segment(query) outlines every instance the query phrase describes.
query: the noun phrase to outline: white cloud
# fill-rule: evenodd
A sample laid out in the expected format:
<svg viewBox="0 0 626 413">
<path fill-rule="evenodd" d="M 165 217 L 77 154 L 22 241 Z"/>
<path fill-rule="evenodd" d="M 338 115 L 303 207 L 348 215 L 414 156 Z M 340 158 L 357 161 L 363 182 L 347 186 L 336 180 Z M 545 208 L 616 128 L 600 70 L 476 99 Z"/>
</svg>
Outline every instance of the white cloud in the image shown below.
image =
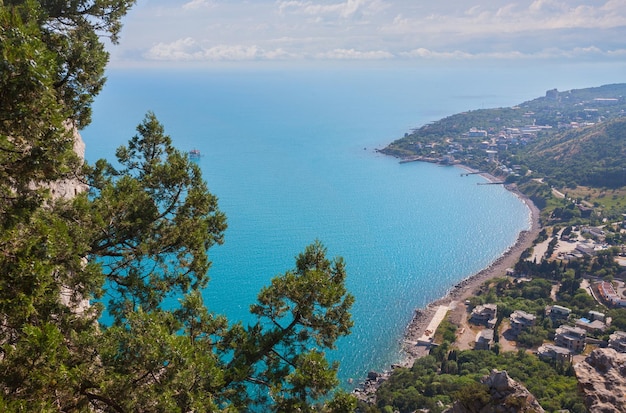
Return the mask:
<svg viewBox="0 0 626 413">
<path fill-rule="evenodd" d="M 281 13 L 288 13 L 303 14 L 315 16 L 330 15 L 334 15 L 343 18 L 349 18 L 358 13 L 371 14 L 386 7 L 382 1 L 378 0 L 347 0 L 343 2 L 327 4 L 321 4 L 318 2 L 289 0 L 291 1 L 278 1 L 278 8 Z"/>
<path fill-rule="evenodd" d="M 616 50 L 611 50 L 607 52 L 607 55 L 610 57 L 626 57 L 626 49 L 618 49 Z"/>
<path fill-rule="evenodd" d="M 183 38 L 170 43 L 160 43 L 152 47 L 145 55 L 146 58 L 151 60 L 174 61 L 234 61 L 257 60 L 274 60 L 292 57 L 289 53 L 282 49 L 266 50 L 255 45 L 246 46 L 242 45 L 218 45 L 210 47 L 203 47 L 191 38 Z"/>
<path fill-rule="evenodd" d="M 374 51 L 361 51 L 353 49 L 335 49 L 333 50 L 316 54 L 315 58 L 319 59 L 342 60 L 377 60 L 394 58 L 394 55 L 389 52 L 380 50 Z"/>
<path fill-rule="evenodd" d="M 192 38 L 188 37 L 186 38 L 180 39 L 170 43 L 159 43 L 153 46 L 146 54 L 146 58 L 157 60 L 193 60 L 198 56 L 201 51 L 196 42 Z"/>
<path fill-rule="evenodd" d="M 215 3 L 213 1 L 209 0 L 191 0 L 182 6 L 183 10 L 190 10 L 207 9 L 211 9 L 216 7 Z"/>
<path fill-rule="evenodd" d="M 313 60 L 381 60 L 407 59 L 428 60 L 457 60 L 502 59 L 512 60 L 527 59 L 580 59 L 603 58 L 613 59 L 626 57 L 626 49 L 622 48 L 612 49 L 603 49 L 597 46 L 577 47 L 566 49 L 553 47 L 527 52 L 523 52 L 519 50 L 469 52 L 462 50 L 440 50 L 422 47 L 394 53 L 383 50 L 358 50 L 354 48 L 336 48 L 311 54 L 301 53 L 294 53 L 282 48 L 265 49 L 256 45 L 226 45 L 202 46 L 191 38 L 187 37 L 168 43 L 159 43 L 153 46 L 144 56 L 147 60 L 179 62 L 259 61 L 300 59 Z"/>
<path fill-rule="evenodd" d="M 503 52 L 486 52 L 470 53 L 457 50 L 449 52 L 436 51 L 424 48 L 420 48 L 405 52 L 399 53 L 399 57 L 407 58 L 430 59 L 441 59 L 450 60 L 469 59 L 473 60 L 482 59 L 505 59 L 509 60 L 532 59 L 559 59 L 566 58 L 570 59 L 575 58 L 587 59 L 600 57 L 607 58 L 626 56 L 626 49 L 608 50 L 603 50 L 594 46 L 589 47 L 579 47 L 571 49 L 549 48 L 527 53 L 516 50 L 512 50 Z"/>
<path fill-rule="evenodd" d="M 456 50 L 452 52 L 440 52 L 431 50 L 424 48 L 419 48 L 406 52 L 401 52 L 399 55 L 406 58 L 434 58 L 441 59 L 439 58 L 450 59 L 471 58 L 475 57 L 472 54 Z"/>
<path fill-rule="evenodd" d="M 626 33 L 626 0 L 469 0 L 460 7 L 458 1 L 416 2 L 412 0 L 269 0 L 262 1 L 236 0 L 185 0 L 175 5 L 169 0 L 149 0 L 138 4 L 125 21 L 121 46 L 111 50 L 114 61 L 117 51 L 122 56 L 142 56 L 146 59 L 185 61 L 322 59 L 471 59 L 475 56 L 489 56 L 507 58 L 543 57 L 549 50 L 570 51 L 561 55 L 575 57 L 592 54 L 593 47 L 601 51 L 597 56 L 618 58 Z"/>
<path fill-rule="evenodd" d="M 535 0 L 526 6 L 517 3 L 499 4 L 494 7 L 487 5 L 480 5 L 471 6 L 461 13 L 453 14 L 443 14 L 433 13 L 426 15 L 416 15 L 406 16 L 402 13 L 397 15 L 390 23 L 383 24 L 382 31 L 389 34 L 402 35 L 432 33 L 456 33 L 462 35 L 512 33 L 523 33 L 549 29 L 555 30 L 562 29 L 606 29 L 626 26 L 626 0 L 611 0 L 601 3 L 584 4 L 584 0 L 563 1 L 555 0 Z"/>
</svg>

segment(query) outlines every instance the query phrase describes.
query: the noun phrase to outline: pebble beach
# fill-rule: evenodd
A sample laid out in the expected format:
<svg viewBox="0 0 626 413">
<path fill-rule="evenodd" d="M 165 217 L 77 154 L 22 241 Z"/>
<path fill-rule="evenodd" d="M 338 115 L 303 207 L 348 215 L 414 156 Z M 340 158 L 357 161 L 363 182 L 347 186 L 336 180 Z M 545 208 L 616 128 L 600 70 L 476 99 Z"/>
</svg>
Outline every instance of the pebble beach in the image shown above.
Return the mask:
<svg viewBox="0 0 626 413">
<path fill-rule="evenodd" d="M 532 246 L 541 229 L 539 218 L 540 212 L 533 202 L 518 191 L 515 186 L 507 186 L 507 188 L 523 200 L 530 210 L 531 225 L 529 230 L 521 231 L 515 243 L 498 258 L 487 267 L 463 280 L 451 288 L 445 296 L 428 304 L 425 308 L 416 309 L 412 319 L 405 331 L 402 344 L 402 359 L 399 365 L 405 367 L 410 367 L 417 358 L 427 355 L 429 351 L 428 346 L 417 345 L 418 341 L 423 338 L 428 329 L 432 329 L 433 320 L 441 306 L 449 306 L 457 302 L 463 302 L 474 294 L 477 289 L 487 280 L 505 275 L 508 269 L 514 267 L 523 252 Z M 385 380 L 389 372 L 380 374 L 371 373 L 362 387 L 356 390 L 357 396 L 364 400 L 373 401 L 375 392 L 379 385 Z M 499 182 L 495 178 L 487 174 L 482 175 L 492 182 Z M 434 331 L 428 331 L 428 334 L 434 334 Z M 463 168 L 473 172 L 475 172 L 467 168 Z"/>
<path fill-rule="evenodd" d="M 539 210 L 531 200 L 518 191 L 514 185 L 505 186 L 510 191 L 517 195 L 527 206 L 530 211 L 530 229 L 526 231 L 521 231 L 515 243 L 498 258 L 487 267 L 460 282 L 451 288 L 445 296 L 428 304 L 425 308 L 416 308 L 411 321 L 405 331 L 402 343 L 402 359 L 399 365 L 405 367 L 410 367 L 417 358 L 427 355 L 429 351 L 428 346 L 418 344 L 419 340 L 424 337 L 425 333 L 434 335 L 434 331 L 426 331 L 434 328 L 431 326 L 439 321 L 442 306 L 449 306 L 453 307 L 455 303 L 463 302 L 474 294 L 477 289 L 487 280 L 505 275 L 508 269 L 514 267 L 524 251 L 532 246 L 541 229 L 539 221 Z M 380 374 L 371 372 L 363 386 L 355 390 L 358 397 L 364 400 L 373 401 L 376 390 L 390 372 Z M 491 182 L 500 182 L 495 178 L 488 174 L 480 174 Z M 476 171 L 462 166 L 468 172 L 476 173 Z"/>
<path fill-rule="evenodd" d="M 486 268 L 456 284 L 444 297 L 432 302 L 425 308 L 416 309 L 412 320 L 407 327 L 405 332 L 402 349 L 406 356 L 401 364 L 411 366 L 415 358 L 428 354 L 428 349 L 424 346 L 416 346 L 415 344 L 424 334 L 439 306 L 448 305 L 454 301 L 463 301 L 472 296 L 477 289 L 487 280 L 505 275 L 507 270 L 514 267 L 523 252 L 532 246 L 541 229 L 539 218 L 539 210 L 532 201 L 519 192 L 514 186 L 507 186 L 507 188 L 523 200 L 530 210 L 531 226 L 528 231 L 521 231 L 514 245 L 512 246 Z M 490 182 L 498 182 L 491 175 L 483 174 Z"/>
</svg>

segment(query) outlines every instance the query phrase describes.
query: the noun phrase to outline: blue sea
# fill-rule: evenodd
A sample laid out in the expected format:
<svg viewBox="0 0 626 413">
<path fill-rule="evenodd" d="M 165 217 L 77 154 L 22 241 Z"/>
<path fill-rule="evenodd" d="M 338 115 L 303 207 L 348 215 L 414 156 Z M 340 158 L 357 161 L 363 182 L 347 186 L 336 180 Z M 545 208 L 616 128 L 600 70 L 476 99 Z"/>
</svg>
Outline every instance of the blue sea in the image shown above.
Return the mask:
<svg viewBox="0 0 626 413">
<path fill-rule="evenodd" d="M 476 185 L 485 180 L 477 175 L 461 177 L 461 169 L 421 163 L 400 164 L 398 160 L 375 152 L 412 129 L 453 113 L 480 108 L 511 106 L 543 95 L 549 89 L 567 90 L 623 81 L 624 65 L 542 63 L 513 65 L 477 63 L 470 65 L 388 66 L 276 67 L 193 69 L 109 70 L 107 86 L 94 103 L 93 124 L 81 133 L 87 145 L 88 162 L 103 157 L 112 158 L 116 147 L 127 142 L 148 110 L 156 114 L 180 150 L 200 149 L 202 156 L 198 162 L 211 191 L 219 197 L 220 207 L 229 218 L 224 244 L 209 251 L 212 262 L 211 281 L 204 294 L 211 311 L 225 314 L 232 320 L 253 321 L 247 311 L 260 289 L 274 277 L 294 267 L 294 257 L 317 238 L 327 247 L 329 256 L 342 256 L 347 263 L 348 287 L 355 298 L 353 334 L 341 340 L 330 357 L 341 362 L 339 375 L 346 389 L 363 378 L 369 370 L 384 370 L 399 359 L 400 340 L 415 310 L 444 295 L 454 284 L 487 266 L 514 243 L 520 231 L 530 228 L 529 209 L 516 197 L 498 185 Z"/>
</svg>

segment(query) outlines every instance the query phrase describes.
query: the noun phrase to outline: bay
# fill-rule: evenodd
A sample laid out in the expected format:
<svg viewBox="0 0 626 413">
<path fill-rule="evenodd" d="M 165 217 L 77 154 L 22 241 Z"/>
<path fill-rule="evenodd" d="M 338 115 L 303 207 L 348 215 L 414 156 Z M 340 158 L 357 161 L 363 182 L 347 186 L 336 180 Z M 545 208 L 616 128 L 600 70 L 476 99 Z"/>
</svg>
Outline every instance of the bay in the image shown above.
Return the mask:
<svg viewBox="0 0 626 413">
<path fill-rule="evenodd" d="M 402 67 L 260 68 L 173 70 L 110 70 L 108 84 L 95 102 L 93 122 L 82 134 L 87 144 L 87 161 L 113 156 L 114 149 L 128 140 L 148 109 L 154 111 L 180 150 L 199 149 L 202 155 L 198 162 L 212 192 L 218 196 L 229 223 L 224 245 L 211 249 L 211 283 L 204 293 L 209 308 L 234 320 L 253 322 L 247 310 L 259 291 L 271 278 L 294 267 L 294 257 L 317 238 L 324 243 L 330 256 L 343 256 L 347 264 L 348 288 L 355 296 L 353 333 L 340 341 L 331 358 L 341 361 L 340 378 L 347 389 L 352 377 L 357 382 L 370 370 L 383 370 L 398 359 L 399 342 L 414 310 L 445 294 L 455 283 L 487 266 L 514 243 L 520 231 L 529 228 L 529 211 L 520 200 L 500 186 L 476 184 L 484 180 L 478 176 L 461 177 L 459 168 L 419 163 L 402 164 L 375 151 L 415 127 L 459 111 L 487 107 L 510 106 L 538 96 L 555 87 L 561 90 L 609 83 L 621 72 L 614 67 L 578 66 L 576 70 L 567 65 L 511 67 L 476 65 L 468 67 Z M 600 81 L 591 85 L 590 67 Z"/>
</svg>

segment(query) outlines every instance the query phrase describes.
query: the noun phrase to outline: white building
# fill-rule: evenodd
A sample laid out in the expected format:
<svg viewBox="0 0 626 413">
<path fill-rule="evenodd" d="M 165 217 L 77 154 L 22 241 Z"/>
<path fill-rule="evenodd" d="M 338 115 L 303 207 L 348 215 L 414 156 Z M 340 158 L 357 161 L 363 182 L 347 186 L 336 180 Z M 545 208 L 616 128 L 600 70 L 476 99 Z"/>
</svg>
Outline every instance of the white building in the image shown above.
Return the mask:
<svg viewBox="0 0 626 413">
<path fill-rule="evenodd" d="M 572 360 L 572 355 L 571 351 L 565 348 L 561 347 L 551 344 L 544 344 L 538 348 L 537 353 L 538 357 L 545 360 L 570 361 Z"/>
<path fill-rule="evenodd" d="M 490 328 L 494 327 L 497 320 L 497 304 L 483 304 L 485 305 L 480 305 L 474 308 L 470 316 L 470 322 L 476 324 L 480 324 L 485 325 Z"/>
<path fill-rule="evenodd" d="M 474 347 L 475 350 L 490 350 L 494 343 L 494 329 L 483 329 L 476 335 Z"/>
</svg>

